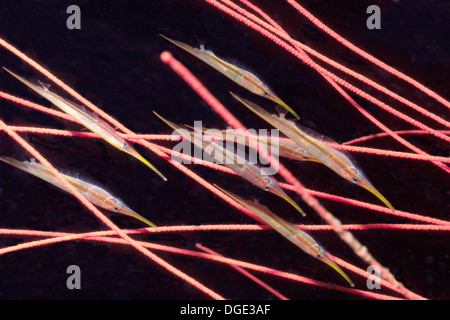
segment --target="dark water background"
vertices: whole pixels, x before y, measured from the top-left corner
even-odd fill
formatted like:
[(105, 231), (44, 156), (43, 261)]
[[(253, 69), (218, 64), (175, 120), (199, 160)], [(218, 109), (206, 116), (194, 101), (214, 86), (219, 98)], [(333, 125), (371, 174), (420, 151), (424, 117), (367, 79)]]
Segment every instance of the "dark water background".
[[(234, 59), (256, 71), (300, 116), (303, 124), (341, 142), (380, 131), (337, 94), (314, 72), (268, 40), (201, 1), (1, 1), (0, 6), (0, 36), (45, 66), (92, 102), (137, 133), (167, 133), (171, 132), (153, 115), (152, 109), (174, 121), (188, 123), (201, 119), (206, 126), (225, 127), (225, 123), (158, 59), (162, 50), (169, 50), (195, 73), (230, 110), (249, 127), (259, 128), (266, 125), (228, 96), (230, 90), (269, 108), (274, 104), (250, 94), (198, 60), (160, 38), (159, 33), (195, 46), (201, 44), (223, 57)], [(85, 242), (70, 242), (8, 254), (0, 258), (0, 299), (205, 299), (204, 295), (149, 261), (129, 247)], [(120, 197), (135, 210), (159, 225), (226, 223), (254, 223), (249, 219), (152, 154), (143, 154), (170, 179), (165, 183), (143, 165), (99, 140), (21, 134), (56, 166), (98, 181)], [(336, 31), (354, 43), (449, 99), (449, 22), (450, 6), (448, 1), (421, 2), (408, 1), (304, 1), (304, 6)], [(443, 232), (370, 230), (353, 233), (408, 288), (430, 299), (450, 299), (450, 236)], [(5, 228), (77, 232), (85, 232), (106, 228), (74, 199), (34, 177), (0, 163), (0, 227)], [(332, 269), (304, 254), (274, 232), (199, 232), (141, 236), (144, 240), (191, 249), (199, 242), (225, 255), (334, 283), (346, 285)], [(449, 182), (443, 171), (429, 163), (360, 154), (353, 154), (375, 186), (399, 209), (448, 220)], [(364, 74), (448, 120), (448, 110), (437, 102), (375, 67), (336, 43), (282, 1), (262, 1), (261, 6), (295, 38), (343, 64)], [(271, 295), (227, 266), (161, 253), (160, 256), (226, 297), (234, 299), (273, 299)], [(376, 198), (316, 164), (285, 161), (286, 165), (306, 187), (379, 204)], [(322, 220), (294, 195), (309, 216), (302, 220), (289, 205), (241, 181), (203, 168), (193, 168), (206, 179), (246, 196), (259, 198), (274, 211), (293, 222), (322, 224)], [(0, 118), (8, 124), (74, 129), (79, 127), (29, 109), (0, 100)], [(359, 297), (262, 275), (264, 279), (291, 299), (354, 299)], [(322, 200), (323, 205), (344, 223), (405, 223), (409, 221), (338, 203)], [(313, 233), (334, 254), (364, 268), (360, 260), (331, 231)], [(0, 90), (49, 105), (4, 72), (0, 72)], [(412, 143), (433, 155), (448, 156), (448, 145), (426, 135), (405, 137)], [(414, 128), (356, 96), (359, 103), (392, 129), (401, 130)], [(32, 69), (4, 50), (0, 50), (0, 64), (26, 76), (42, 78)], [(365, 27), (366, 7), (377, 3), (382, 9), (382, 30), (371, 31)], [(0, 132), (0, 153), (27, 160), (28, 155), (7, 135)], [(82, 273), (82, 290), (71, 291), (66, 288), (66, 267), (73, 264), (80, 266)], [(82, 30), (68, 30), (66, 8), (71, 4), (79, 5), (82, 12)], [(364, 145), (407, 151), (389, 138), (374, 140)], [(111, 217), (122, 228), (142, 227), (137, 221), (124, 217)], [(400, 110), (424, 119), (406, 108), (360, 85)], [(0, 247), (9, 246), (28, 239), (0, 237)], [(365, 281), (349, 273), (359, 288), (365, 288)], [(438, 129), (442, 127), (425, 118), (424, 123)]]

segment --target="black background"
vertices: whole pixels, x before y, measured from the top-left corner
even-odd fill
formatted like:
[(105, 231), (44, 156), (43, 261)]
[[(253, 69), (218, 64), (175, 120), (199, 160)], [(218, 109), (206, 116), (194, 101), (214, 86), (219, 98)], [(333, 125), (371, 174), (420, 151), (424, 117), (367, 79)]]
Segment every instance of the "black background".
[[(203, 63), (159, 37), (160, 33), (197, 47), (201, 44), (219, 55), (239, 62), (255, 71), (300, 115), (302, 124), (341, 142), (380, 131), (356, 111), (314, 72), (270, 41), (202, 1), (2, 1), (0, 5), (0, 36), (49, 69), (88, 99), (137, 133), (171, 133), (153, 114), (152, 109), (176, 122), (191, 123), (200, 119), (208, 126), (223, 128), (227, 125), (158, 58), (162, 51), (169, 50), (199, 77), (216, 96), (248, 127), (260, 128), (266, 125), (228, 96), (231, 90), (268, 108), (274, 105), (247, 92)], [(85, 242), (69, 242), (7, 254), (0, 258), (0, 299), (206, 299), (205, 295), (162, 269), (129, 247)], [(184, 225), (218, 223), (254, 223), (162, 160), (138, 147), (170, 180), (166, 183), (140, 163), (99, 140), (23, 134), (25, 138), (56, 166), (100, 182), (138, 212), (159, 225)], [(450, 6), (446, 0), (427, 3), (412, 1), (304, 1), (303, 5), (330, 27), (357, 45), (449, 99), (449, 26)], [(353, 233), (409, 289), (430, 299), (449, 299), (449, 234), (443, 232), (370, 230)], [(106, 228), (74, 199), (34, 177), (0, 163), (0, 226), (4, 228), (83, 232)], [(171, 233), (136, 237), (152, 242), (193, 249), (198, 242), (228, 256), (333, 283), (346, 285), (343, 279), (327, 266), (308, 256), (273, 232), (217, 232)], [(448, 220), (448, 176), (436, 166), (424, 162), (360, 154), (353, 154), (371, 181), (398, 209)], [(341, 63), (362, 73), (448, 120), (448, 110), (431, 98), (367, 62), (321, 32), (286, 3), (278, 1), (260, 1), (259, 5), (297, 39)], [(229, 299), (273, 299), (272, 295), (229, 267), (160, 252), (163, 258)], [(316, 164), (285, 161), (286, 166), (309, 188), (379, 204), (375, 197)], [(296, 196), (292, 195), (308, 213), (303, 220), (286, 203), (236, 179), (207, 169), (190, 166), (206, 179), (246, 196), (260, 199), (273, 210), (292, 222), (322, 224), (321, 219)], [(79, 127), (1, 99), (0, 116), (8, 124), (79, 130)], [(290, 299), (357, 299), (361, 297), (258, 274)], [(344, 223), (406, 223), (410, 221), (323, 199), (322, 204)], [(364, 264), (330, 231), (313, 233), (334, 254), (364, 268)], [(0, 72), (0, 90), (48, 105), (5, 72)], [(448, 156), (448, 144), (425, 135), (406, 137), (429, 154)], [(360, 104), (392, 129), (401, 130), (414, 128), (360, 98), (354, 97)], [(21, 74), (42, 79), (37, 73), (11, 54), (0, 49), (0, 64)], [(29, 157), (11, 138), (0, 132), (0, 153), (24, 159)], [(73, 263), (81, 267), (83, 289), (71, 291), (66, 288), (66, 268)], [(382, 12), (382, 30), (366, 29), (366, 7), (378, 4)], [(81, 30), (68, 30), (66, 9), (72, 3), (81, 7)], [(362, 84), (356, 85), (435, 128), (444, 129)], [(407, 151), (389, 138), (373, 140), (364, 145)], [(123, 228), (142, 227), (139, 223), (126, 217), (111, 216)], [(29, 239), (1, 236), (0, 247), (9, 246)], [(358, 288), (365, 289), (365, 280), (350, 273)]]

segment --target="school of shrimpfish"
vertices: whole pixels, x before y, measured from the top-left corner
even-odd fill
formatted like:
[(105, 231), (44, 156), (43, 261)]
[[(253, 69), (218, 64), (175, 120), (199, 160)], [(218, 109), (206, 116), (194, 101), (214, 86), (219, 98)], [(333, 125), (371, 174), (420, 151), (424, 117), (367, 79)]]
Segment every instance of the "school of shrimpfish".
[[(314, 236), (283, 217), (291, 215), (297, 221), (317, 211), (328, 213), (321, 205), (316, 203), (297, 181), (301, 181), (301, 176), (293, 177), (288, 181), (282, 163), (283, 159), (289, 159), (291, 166), (301, 166), (306, 162), (312, 162), (332, 173), (333, 177), (346, 189), (352, 183), (364, 189), (367, 194), (394, 214), (400, 209), (389, 194), (382, 194), (383, 188), (370, 182), (370, 175), (363, 172), (363, 166), (369, 174), (371, 170), (362, 163), (358, 163), (335, 141), (302, 125), (301, 112), (284, 103), (290, 99), (276, 94), (270, 87), (270, 83), (255, 75), (251, 67), (245, 68), (233, 62), (233, 57), (222, 58), (221, 53), (209, 51), (202, 45), (196, 48), (178, 39), (159, 34), (161, 41), (168, 40), (166, 49), (171, 49), (183, 56), (194, 56), (220, 73), (217, 77), (218, 81), (227, 81), (223, 76), (255, 95), (268, 99), (271, 106), (261, 106), (247, 98), (230, 91), (236, 105), (267, 125), (264, 129), (277, 131), (281, 136), (260, 136), (241, 130), (232, 130), (221, 125), (198, 128), (187, 123), (175, 123), (163, 109), (156, 109), (152, 115), (167, 127), (160, 135), (171, 135), (172, 141), (181, 141), (186, 146), (199, 149), (211, 167), (236, 175), (251, 190), (255, 187), (267, 192), (260, 193), (270, 199), (281, 199), (292, 211), (281, 215), (268, 206), (260, 204), (259, 199), (249, 198), (227, 190), (221, 184), (219, 173), (214, 181), (203, 182), (208, 189), (248, 215), (265, 227), (276, 232), (283, 237), (302, 251), (300, 255), (305, 253), (321, 261), (339, 274), (341, 281), (348, 287), (358, 287), (339, 266), (340, 262), (320, 242), (320, 235)], [(3, 66), (4, 75), (10, 76), (43, 98), (57, 110), (65, 113), (82, 128), (121, 152), (120, 155), (127, 156), (151, 170), (152, 174), (165, 182), (171, 179), (162, 166), (151, 163), (133, 147), (133, 143), (139, 143), (150, 149), (154, 147), (158, 155), (165, 154), (166, 160), (181, 170), (182, 163), (178, 158), (184, 155), (166, 152), (157, 145), (145, 142), (136, 135), (131, 139), (123, 137), (132, 133), (119, 128), (87, 105), (71, 101), (59, 87), (47, 83), (55, 81), (40, 76), (38, 81), (27, 79), (11, 66)], [(0, 155), (1, 166), (8, 165), (37, 177), (65, 192), (79, 198), (77, 194), (94, 206), (114, 214), (121, 214), (138, 220), (147, 228), (156, 230), (168, 226), (161, 226), (156, 216), (143, 215), (133, 210), (133, 204), (128, 202), (124, 195), (116, 195), (103, 188), (100, 182), (85, 179), (77, 174), (66, 173), (65, 168), (57, 168), (57, 174), (45, 163), (36, 158), (32, 147), (26, 148), (30, 154), (28, 160), (20, 161), (12, 155)], [(340, 237), (345, 240), (360, 257), (366, 257), (368, 262), (379, 263), (337, 222), (331, 218), (328, 222)], [(408, 298), (418, 298), (415, 294), (410, 292), (394, 279), (387, 269), (382, 268), (381, 278)], [(280, 172), (270, 172), (265, 164), (250, 161), (251, 156), (256, 153), (260, 159), (280, 165)], [(221, 297), (211, 293), (195, 280), (180, 272), (175, 274), (217, 299)], [(126, 235), (120, 235), (124, 240), (149, 256), (146, 248)], [(278, 173), (294, 187), (290, 191), (274, 176)], [(446, 165), (438, 161), (439, 157), (431, 158), (433, 162), (446, 171)], [(6, 125), (2, 124), (0, 129), (12, 135)], [(172, 58), (166, 55), (164, 59), (170, 65)], [(417, 158), (429, 156), (419, 152)], [(193, 177), (196, 173), (188, 173)], [(25, 142), (20, 143), (25, 147)]]

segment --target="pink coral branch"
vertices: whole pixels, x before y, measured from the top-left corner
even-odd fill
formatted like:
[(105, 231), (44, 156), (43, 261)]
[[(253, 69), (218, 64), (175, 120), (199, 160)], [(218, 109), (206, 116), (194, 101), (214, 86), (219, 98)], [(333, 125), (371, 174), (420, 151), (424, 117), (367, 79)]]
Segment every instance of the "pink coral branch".
[[(379, 133), (366, 136), (354, 139), (343, 143), (343, 145), (349, 145), (354, 144), (360, 142), (362, 142), (377, 138), (384, 137), (388, 136), (388, 134), (383, 132), (384, 133)], [(429, 134), (431, 133), (425, 131), (419, 130), (402, 130), (400, 131), (395, 131), (396, 134), (403, 135), (424, 135)], [(443, 134), (450, 134), (450, 130), (441, 130), (440, 132)]]
[[(230, 265), (230, 266), (262, 287), (277, 297), (281, 300), (289, 300), (287, 297), (280, 293), (275, 289), (257, 277), (240, 267), (235, 265)], [(224, 257), (223, 256), (209, 248), (197, 243), (196, 246), (200, 249), (210, 254), (215, 255), (220, 257)]]
[[(199, 258), (208, 259), (212, 261), (224, 263), (280, 277), (295, 281), (318, 286), (326, 288), (363, 296), (375, 299), (397, 299), (394, 297), (381, 294), (377, 294), (362, 290), (352, 289), (345, 287), (333, 285), (331, 286), (327, 283), (315, 280), (302, 276), (274, 269), (251, 263), (212, 254), (207, 254), (190, 250), (141, 241), (135, 241), (144, 247), (155, 250), (159, 250), (173, 253), (187, 255)], [(48, 245), (77, 239), (82, 240), (103, 241), (120, 244), (128, 244), (122, 239), (106, 237), (106, 233), (110, 233), (110, 231), (96, 231), (98, 232), (80, 233), (76, 234), (66, 233), (41, 232), (41, 235), (45, 234), (51, 238), (36, 241), (27, 244), (31, 247), (33, 245)], [(347, 263), (344, 263), (345, 267), (352, 267), (353, 270), (357, 270), (360, 274), (364, 275), (364, 271)], [(27, 246), (17, 245), (21, 247), (18, 249), (25, 249)], [(37, 235), (39, 232), (33, 231), (33, 235)], [(395, 287), (391, 287), (392, 290), (397, 291)], [(341, 260), (335, 257), (337, 261), (341, 262)], [(422, 297), (416, 296), (417, 300)], [(197, 247), (203, 247), (197, 244)]]
[[(384, 156), (407, 159), (425, 161), (438, 161), (446, 163), (450, 163), (450, 159), (449, 157), (421, 155), (412, 153), (404, 152), (373, 148), (351, 146), (347, 144), (326, 143), (334, 148), (354, 152), (365, 153), (380, 156)], [(90, 138), (100, 138), (97, 134), (90, 132), (81, 132), (47, 128), (16, 126), (9, 126), (9, 128), (17, 132), (22, 132), (63, 136), (68, 136)], [(140, 143), (140, 139), (149, 140), (176, 141), (176, 139), (182, 140), (181, 136), (178, 137), (170, 135), (160, 134), (119, 134), (122, 138)], [(154, 144), (155, 149), (159, 147)], [(186, 157), (180, 154), (179, 157)], [(200, 161), (197, 158), (196, 161)]]
[(63, 112), (51, 109), (29, 101), (9, 94), (4, 92), (0, 91), (0, 97), (6, 100), (12, 101), (12, 102), (26, 106), (33, 109), (38, 110), (47, 114), (49, 114), (66, 120), (74, 122), (78, 122), (76, 120), (67, 114)]

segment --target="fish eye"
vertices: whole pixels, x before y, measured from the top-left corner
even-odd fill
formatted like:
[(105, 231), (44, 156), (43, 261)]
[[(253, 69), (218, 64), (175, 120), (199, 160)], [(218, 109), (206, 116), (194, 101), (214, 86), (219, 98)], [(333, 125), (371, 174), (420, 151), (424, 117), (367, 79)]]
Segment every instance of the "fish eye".
[(312, 250), (314, 252), (313, 255), (315, 258), (320, 259), (323, 255), (324, 257), (324, 252), (320, 245), (316, 243), (317, 244), (312, 244), (310, 250)]
[(116, 213), (117, 212), (119, 208), (117, 207), (119, 206), (114, 206), (113, 209)]
[(358, 178), (357, 176), (353, 176), (352, 178), (352, 182), (357, 183), (359, 179)]
[(265, 184), (264, 189), (265, 191), (269, 191), (271, 186), (272, 186), (273, 182), (274, 181), (267, 177), (264, 177), (264, 181), (266, 182), (266, 186)]
[(128, 146), (128, 145), (125, 141), (122, 146), (122, 148), (127, 148)]

